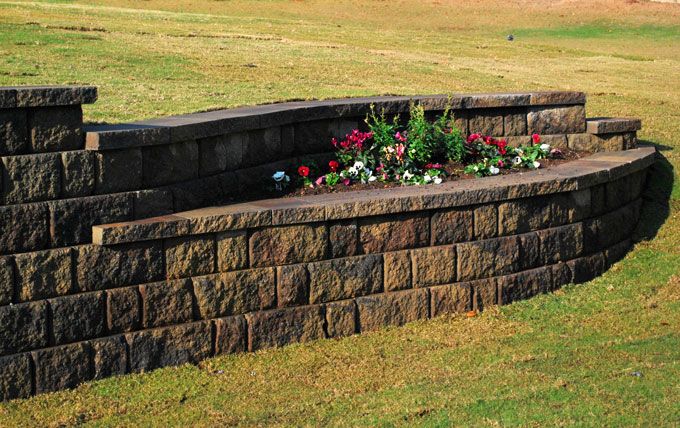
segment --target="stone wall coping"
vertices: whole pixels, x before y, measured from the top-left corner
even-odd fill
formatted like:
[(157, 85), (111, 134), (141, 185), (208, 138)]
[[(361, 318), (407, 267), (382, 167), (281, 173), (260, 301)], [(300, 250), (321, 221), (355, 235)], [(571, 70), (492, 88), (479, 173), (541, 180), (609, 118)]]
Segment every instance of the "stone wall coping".
[(94, 103), (97, 99), (98, 95), (97, 87), (93, 86), (17, 86), (13, 87), (0, 87), (0, 109), (38, 107), (68, 106)]
[(595, 185), (615, 180), (646, 168), (655, 161), (656, 147), (645, 146), (640, 148), (617, 152), (601, 152), (582, 159), (531, 172), (469, 180), (450, 181), (439, 185), (400, 187), (288, 198), (269, 199), (235, 204), (202, 208), (159, 217), (127, 222), (93, 226), (93, 243), (101, 245), (109, 245), (265, 226), (314, 222), (464, 206), (585, 189)]
[(605, 134), (629, 132), (635, 132), (641, 129), (641, 120), (638, 118), (624, 118), (602, 117), (595, 117), (593, 118), (587, 118), (586, 123), (586, 132), (592, 134)]
[(384, 110), (389, 113), (406, 112), (411, 101), (421, 103), (426, 110), (441, 110), (448, 104), (454, 109), (467, 109), (564, 105), (585, 105), (586, 97), (584, 92), (564, 91), (538, 91), (536, 92), (434, 95), (400, 96), (382, 96), (323, 100), (317, 101), (297, 101), (236, 108), (181, 115), (115, 125), (102, 125), (86, 127), (86, 150), (107, 150), (166, 144), (270, 127), (317, 120), (364, 116), (370, 111), (370, 106), (374, 104), (377, 110)]

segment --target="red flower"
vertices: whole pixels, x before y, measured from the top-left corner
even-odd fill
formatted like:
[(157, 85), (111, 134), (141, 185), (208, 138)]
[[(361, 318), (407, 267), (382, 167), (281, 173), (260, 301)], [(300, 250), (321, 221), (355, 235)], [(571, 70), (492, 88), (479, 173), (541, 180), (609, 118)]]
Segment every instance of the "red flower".
[(339, 164), (337, 161), (333, 160), (332, 160), (328, 163), (331, 172), (336, 172), (339, 166)]
[(533, 144), (537, 144), (540, 143), (541, 139), (539, 134), (533, 134), (532, 137)]
[(481, 135), (476, 133), (469, 135), (468, 139), (467, 137), (467, 142), (470, 143), (479, 138), (480, 138)]
[(303, 177), (307, 177), (308, 176), (310, 171), (308, 167), (303, 165), (298, 168), (298, 174)]

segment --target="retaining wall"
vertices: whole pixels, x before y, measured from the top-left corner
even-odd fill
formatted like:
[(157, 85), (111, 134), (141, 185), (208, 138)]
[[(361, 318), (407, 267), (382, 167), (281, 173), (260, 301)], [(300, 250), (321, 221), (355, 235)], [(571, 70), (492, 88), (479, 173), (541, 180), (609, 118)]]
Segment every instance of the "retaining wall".
[(551, 144), (602, 153), (542, 171), (443, 184), (212, 206), (303, 157), (329, 158), (330, 140), (360, 126), (371, 104), (392, 114), (407, 113), (411, 97), (393, 97), (286, 103), (187, 115), (123, 125), (83, 127), (81, 104), (96, 100), (95, 87), (0, 88), (0, 153), (2, 157), (2, 202), (0, 220), (0, 400), (72, 387), (83, 381), (199, 360), (212, 355), (250, 350), (325, 337), (336, 337), (443, 314), (502, 304), (596, 276), (626, 252), (639, 214), (647, 167), (654, 161), (654, 148), (634, 149), (640, 120), (601, 118), (585, 120), (584, 93), (564, 92), (412, 97), (434, 115), (450, 103), (461, 130), (507, 137), (511, 144), (527, 143), (535, 131)]

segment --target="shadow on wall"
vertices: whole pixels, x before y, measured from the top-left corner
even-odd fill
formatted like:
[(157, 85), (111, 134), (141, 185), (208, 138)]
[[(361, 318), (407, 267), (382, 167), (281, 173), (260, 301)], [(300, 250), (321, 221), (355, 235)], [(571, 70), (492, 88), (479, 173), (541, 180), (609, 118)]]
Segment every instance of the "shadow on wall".
[(670, 214), (670, 200), (674, 179), (674, 169), (672, 165), (663, 154), (664, 151), (674, 150), (671, 147), (657, 144), (650, 141), (639, 140), (643, 144), (655, 145), (658, 150), (656, 155), (657, 159), (655, 163), (649, 168), (645, 187), (642, 194), (643, 202), (639, 221), (633, 236), (635, 242), (653, 239)]

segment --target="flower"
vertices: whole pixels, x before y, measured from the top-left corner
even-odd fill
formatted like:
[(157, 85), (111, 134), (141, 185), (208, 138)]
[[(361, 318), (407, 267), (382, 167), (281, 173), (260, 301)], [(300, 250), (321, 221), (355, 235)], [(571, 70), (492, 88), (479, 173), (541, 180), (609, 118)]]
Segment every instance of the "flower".
[(357, 170), (365, 169), (364, 168), (364, 163), (360, 161), (356, 161), (353, 167)]
[(350, 180), (351, 179), (347, 178), (343, 180), (343, 184), (346, 186), (349, 186), (350, 184)]
[(481, 135), (476, 133), (472, 133), (474, 134), (469, 135), (467, 139), (467, 142), (470, 143), (479, 138), (480, 138)]
[(550, 151), (550, 155), (553, 157), (560, 158), (564, 156), (562, 151), (558, 148), (555, 148)]
[(368, 182), (372, 182), (377, 180), (377, 177), (372, 175), (368, 178)]
[(351, 176), (355, 177), (354, 176), (358, 175), (358, 171), (356, 167), (353, 166), (353, 167), (348, 168), (348, 172)]
[(497, 163), (498, 167), (503, 168), (505, 165), (504, 161), (501, 159), (499, 159)]
[(490, 171), (491, 175), (496, 175), (500, 172), (499, 168), (492, 166), (489, 167), (489, 173)]
[(395, 135), (395, 138), (400, 141), (402, 142), (406, 142), (407, 141), (406, 137), (402, 136), (403, 135), (399, 132), (398, 131)]
[(310, 171), (309, 167), (303, 165), (298, 168), (298, 174), (303, 177), (307, 177), (308, 176)]
[(272, 176), (272, 177), (276, 182), (280, 182), (284, 180), (287, 176), (285, 173), (285, 171), (276, 171)]
[(537, 144), (540, 143), (541, 139), (539, 134), (534, 133), (532, 136), (532, 138), (533, 144)]
[(339, 167), (339, 163), (337, 161), (333, 160), (331, 160), (328, 165), (331, 172), (336, 172)]
[(542, 151), (547, 153), (550, 149), (550, 145), (546, 143), (544, 143), (540, 145), (540, 148)]
[(435, 177), (434, 180), (434, 184), (440, 184), (442, 183), (442, 179), (439, 177)]
[(533, 163), (533, 167), (537, 169), (540, 168), (540, 163), (538, 161), (534, 161)]
[(516, 156), (512, 161), (514, 165), (520, 165), (522, 163), (522, 159), (518, 156)]
[(428, 182), (432, 181), (432, 179), (430, 175), (429, 174), (425, 174), (423, 178), (426, 183), (430, 183)]
[(409, 180), (413, 177), (413, 173), (412, 175), (408, 170), (404, 172), (403, 176), (404, 180)]
[(425, 165), (426, 170), (427, 169), (439, 169), (443, 168), (443, 165), (438, 163), (429, 163)]
[(320, 176), (320, 178), (319, 176), (315, 182), (316, 185), (319, 186), (322, 184), (325, 178), (325, 176)]

